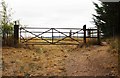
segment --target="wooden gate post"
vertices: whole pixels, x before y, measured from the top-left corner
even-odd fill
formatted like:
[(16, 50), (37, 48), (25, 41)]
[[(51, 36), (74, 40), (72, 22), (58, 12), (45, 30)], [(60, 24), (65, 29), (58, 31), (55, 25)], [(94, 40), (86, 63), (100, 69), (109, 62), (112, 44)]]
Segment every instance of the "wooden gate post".
[(99, 29), (100, 29), (98, 25), (97, 27), (97, 36), (98, 44), (100, 44), (100, 33)]
[(86, 25), (83, 26), (84, 36), (84, 42), (86, 45)]
[(17, 21), (15, 21), (14, 30), (14, 46), (17, 47), (19, 42), (19, 25), (17, 25)]

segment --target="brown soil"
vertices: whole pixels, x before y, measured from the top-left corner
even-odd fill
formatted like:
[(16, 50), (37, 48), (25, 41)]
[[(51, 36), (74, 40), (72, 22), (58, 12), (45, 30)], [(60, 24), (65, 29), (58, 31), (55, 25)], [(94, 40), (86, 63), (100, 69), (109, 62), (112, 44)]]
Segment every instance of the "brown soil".
[(32, 46), (28, 49), (23, 48), (19, 48), (3, 47), (2, 50), (2, 54), (3, 64), (2, 75), (5, 76), (24, 76), (28, 74), (29, 74), (32, 76), (100, 76), (113, 75), (117, 75), (118, 73), (117, 68), (118, 60), (117, 55), (118, 57), (117, 52), (110, 52), (109, 46), (101, 46), (95, 45), (93, 46), (80, 48), (74, 45), (75, 46), (65, 45), (44, 45), (39, 46)]

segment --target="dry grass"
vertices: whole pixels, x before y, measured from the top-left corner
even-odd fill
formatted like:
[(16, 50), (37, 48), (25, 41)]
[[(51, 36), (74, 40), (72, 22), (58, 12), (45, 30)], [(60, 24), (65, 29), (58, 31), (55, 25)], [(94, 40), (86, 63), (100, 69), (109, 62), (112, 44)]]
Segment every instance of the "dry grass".
[[(4, 60), (3, 67), (4, 67), (3, 69), (3, 73), (4, 77), (6, 75), (17, 75), (21, 76), (21, 75), (23, 76), (28, 73), (29, 74), (36, 76), (36, 75), (40, 75), (44, 76), (49, 75), (60, 75), (60, 76), (64, 75), (64, 60), (63, 62), (65, 54), (65, 53), (62, 52), (65, 50), (60, 49), (62, 48), (58, 46), (54, 46), (50, 45), (52, 46), (47, 47), (49, 46), (34, 46), (34, 48), (33, 50), (31, 46), (30, 49), (32, 49), (32, 50), (20, 48), (16, 49), (15, 48), (11, 48), (7, 47), (8, 48), (3, 48), (3, 62)], [(51, 73), (52, 72), (54, 73)]]
[(32, 76), (77, 76), (75, 75), (82, 76), (96, 76), (115, 75), (117, 74), (116, 66), (117, 64), (117, 56), (113, 56), (108, 52), (107, 51), (109, 47), (110, 46), (91, 46), (87, 48), (77, 48), (77, 46), (73, 45), (41, 45), (35, 46), (29, 46), (29, 49), (19, 48), (17, 48), (3, 47), (3, 62), (4, 60), (3, 67), (3, 75), (6, 76), (16, 76), (14, 75), (21, 76), (25, 76), (30, 74)]
[[(26, 76), (30, 75), (33, 76), (107, 76), (105, 75), (109, 76), (110, 75), (115, 76), (118, 74), (117, 70), (118, 60), (117, 56), (118, 56), (116, 51), (117, 47), (116, 47), (118, 40), (114, 40), (114, 41), (110, 43), (106, 46), (92, 45), (97, 43), (97, 39), (91, 39), (87, 38), (87, 44), (91, 46), (87, 47), (84, 47), (80, 48), (76, 45), (28, 45), (27, 48), (25, 45), (21, 44), (18, 46), (20, 46), (19, 48), (5, 47), (1, 48), (3, 49), (2, 53), (3, 57), (3, 76)], [(68, 38), (66, 38), (66, 39), (61, 42), (75, 43), (76, 42)], [(42, 42), (42, 40), (32, 40), (28, 42)], [(115, 51), (114, 55), (110, 52), (108, 51)], [(79, 40), (82, 44), (82, 40), (84, 39), (76, 39)], [(58, 39), (54, 40), (57, 41)], [(107, 41), (109, 42), (109, 40)]]
[(109, 50), (108, 51), (114, 54), (114, 53), (118, 53), (119, 47), (119, 41), (117, 37), (115, 38), (110, 38), (105, 40), (110, 46)]

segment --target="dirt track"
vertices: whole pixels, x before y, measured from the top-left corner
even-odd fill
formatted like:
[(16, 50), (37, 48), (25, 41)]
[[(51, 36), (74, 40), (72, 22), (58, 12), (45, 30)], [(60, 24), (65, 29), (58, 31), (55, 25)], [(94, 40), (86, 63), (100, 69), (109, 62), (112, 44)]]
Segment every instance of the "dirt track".
[(9, 75), (11, 76), (16, 75), (23, 76), (27, 74), (29, 74), (32, 76), (56, 76), (54, 75), (61, 76), (98, 76), (113, 75), (117, 75), (117, 63), (118, 61), (116, 52), (114, 53), (109, 52), (109, 46), (97, 46), (99, 45), (92, 46), (85, 48), (79, 48), (76, 46), (67, 46), (69, 45), (63, 46), (51, 45), (48, 45), (44, 46), (33, 46), (29, 49), (19, 48), (18, 49), (14, 48), (4, 47), (2, 51), (3, 59), (3, 75), (5, 76)]
[[(82, 76), (100, 76), (117, 75), (117, 61), (118, 61), (116, 57), (108, 52), (107, 49), (110, 47), (106, 46), (101, 46), (103, 47), (99, 46), (101, 47), (97, 46), (93, 46), (82, 50), (78, 49), (77, 51), (73, 52), (71, 52), (69, 57), (68, 58), (66, 63), (67, 75)], [(100, 48), (97, 48), (98, 47)]]

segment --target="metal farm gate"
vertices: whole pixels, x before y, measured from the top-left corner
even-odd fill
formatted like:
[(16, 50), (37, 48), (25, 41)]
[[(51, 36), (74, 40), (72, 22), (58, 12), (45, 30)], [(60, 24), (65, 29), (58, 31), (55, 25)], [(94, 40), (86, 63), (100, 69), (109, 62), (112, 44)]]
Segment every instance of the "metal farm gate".
[(32, 27), (18, 27), (20, 26), (15, 24), (14, 27), (14, 41), (15, 45), (19, 43), (21, 43), (27, 45), (51, 45), (49, 44), (56, 45), (78, 45), (82, 43), (86, 43), (86, 39), (89, 38), (97, 38), (99, 44), (100, 40), (100, 32), (99, 30), (94, 28), (90, 29), (86, 29), (86, 25), (83, 26), (83, 28), (48, 28)]
[(26, 28), (21, 27), (20, 30), (20, 42), (24, 44), (33, 44), (38, 45), (42, 44), (43, 45), (48, 44), (46, 45), (50, 44), (61, 45), (63, 44), (64, 45), (71, 45), (80, 44), (80, 34), (83, 34), (82, 30), (83, 32), (83, 30), (79, 28), (45, 28), (29, 27), (24, 27)]

